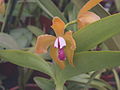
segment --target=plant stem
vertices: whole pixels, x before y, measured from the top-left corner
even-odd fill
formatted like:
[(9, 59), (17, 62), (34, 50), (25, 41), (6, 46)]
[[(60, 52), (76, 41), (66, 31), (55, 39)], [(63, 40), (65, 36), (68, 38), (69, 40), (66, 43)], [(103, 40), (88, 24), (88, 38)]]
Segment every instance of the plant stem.
[(96, 76), (102, 72), (102, 70), (98, 71), (96, 71), (92, 74), (90, 78), (86, 84), (86, 88), (85, 86), (84, 90), (88, 90), (88, 87), (90, 83), (94, 80)]
[(18, 25), (23, 12), (25, 4), (25, 0), (24, 0), (21, 5), (18, 15), (16, 18), (16, 22), (15, 26), (17, 27), (17, 25)]
[(58, 79), (55, 79), (55, 86), (56, 84), (55, 90), (63, 90), (64, 84), (64, 82), (61, 82), (60, 78), (55, 77)]
[(8, 4), (5, 12), (4, 20), (1, 28), (1, 32), (3, 32), (6, 24), (7, 19), (11, 5), (11, 0), (8, 0)]
[(56, 84), (56, 89), (54, 90), (63, 90), (63, 85), (59, 84)]
[(19, 76), (18, 80), (19, 86), (19, 90), (24, 90), (24, 86), (25, 88), (24, 83), (24, 69), (22, 67), (18, 67), (19, 69)]
[(76, 20), (72, 20), (74, 21), (71, 21), (65, 25), (65, 28), (72, 24), (74, 24), (78, 21)]
[(20, 86), (19, 90), (24, 90), (27, 82), (29, 79), (33, 71), (33, 70), (21, 67), (19, 67), (19, 88)]
[(30, 69), (26, 69), (26, 72), (24, 72), (24, 84), (28, 83), (27, 82), (31, 76), (33, 72), (34, 71)]
[(116, 70), (114, 69), (112, 69), (115, 79), (117, 88), (117, 90), (120, 90), (120, 81), (119, 76)]
[(63, 2), (65, 0), (60, 0), (59, 5), (60, 10), (62, 8)]

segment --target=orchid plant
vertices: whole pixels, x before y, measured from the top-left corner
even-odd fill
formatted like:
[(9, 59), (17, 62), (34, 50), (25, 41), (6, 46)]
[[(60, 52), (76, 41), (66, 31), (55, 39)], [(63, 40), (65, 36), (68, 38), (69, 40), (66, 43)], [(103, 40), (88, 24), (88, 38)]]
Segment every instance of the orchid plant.
[[(35, 77), (34, 79), (38, 86), (39, 86), (45, 90), (66, 90), (68, 89), (66, 83), (68, 81), (80, 82), (79, 79), (81, 74), (86, 73), (93, 71), (98, 71), (107, 68), (116, 67), (114, 66), (119, 66), (120, 62), (119, 57), (120, 59), (120, 51), (108, 51), (109, 50), (114, 50), (114, 46), (110, 44), (115, 42), (114, 41), (114, 40), (110, 42), (111, 41), (107, 42), (106, 40), (119, 33), (120, 33), (120, 23), (118, 23), (120, 19), (120, 15), (119, 13), (114, 15), (109, 16), (102, 19), (101, 18), (101, 14), (95, 13), (91, 11), (88, 10), (90, 10), (102, 1), (103, 0), (90, 0), (81, 8), (76, 16), (77, 16), (75, 22), (71, 21), (67, 23), (65, 17), (61, 14), (59, 10), (53, 7), (57, 7), (49, 0), (36, 0), (38, 3), (42, 8), (44, 11), (45, 9), (49, 16), (52, 16), (52, 23), (51, 27), (55, 33), (55, 35), (44, 34), (42, 35), (37, 36), (37, 39), (33, 50), (33, 48), (28, 49), (28, 51), (18, 50), (0, 50), (0, 58), (15, 64), (28, 68), (35, 70), (40, 71), (50, 76), (51, 78), (50, 80), (41, 78), (39, 77)], [(97, 45), (104, 42), (104, 47), (107, 47), (107, 51), (99, 51), (96, 50)], [(77, 23), (76, 33), (72, 31), (74, 30), (70, 30), (66, 31), (69, 26), (74, 24)], [(46, 60), (42, 55), (42, 54), (47, 55), (47, 54), (50, 56), (51, 62)], [(104, 84), (110, 87), (107, 88), (103, 86), (101, 90), (103, 89), (107, 90), (108, 89), (113, 90), (113, 88), (105, 83)], [(4, 6), (2, 0), (0, 3), (1, 7)], [(41, 82), (46, 85), (41, 86)], [(4, 13), (3, 12), (0, 7), (0, 12)], [(52, 12), (56, 10), (57, 14)], [(105, 12), (104, 9), (98, 8)], [(92, 51), (94, 47), (96, 51)], [(53, 11), (48, 9), (53, 8)], [(46, 4), (47, 3), (51, 4), (50, 5), (50, 6)], [(47, 5), (48, 7), (47, 11), (46, 9)], [(88, 88), (89, 84), (88, 86), (85, 86)]]

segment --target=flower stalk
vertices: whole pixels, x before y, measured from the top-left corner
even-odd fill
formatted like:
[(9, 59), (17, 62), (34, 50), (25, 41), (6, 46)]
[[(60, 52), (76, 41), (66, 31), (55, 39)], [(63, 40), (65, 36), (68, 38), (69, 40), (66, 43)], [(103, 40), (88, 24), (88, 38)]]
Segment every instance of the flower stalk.
[(71, 21), (65, 25), (65, 29), (66, 28), (70, 25), (77, 23), (77, 20), (72, 20), (74, 21)]
[(63, 84), (56, 84), (56, 86), (55, 90), (63, 90)]
[(57, 85), (55, 90), (63, 90), (63, 87), (59, 86), (58, 87)]
[(1, 28), (1, 32), (3, 32), (6, 24), (6, 22), (8, 18), (9, 10), (11, 6), (11, 0), (9, 0), (7, 6), (5, 13), (4, 20)]

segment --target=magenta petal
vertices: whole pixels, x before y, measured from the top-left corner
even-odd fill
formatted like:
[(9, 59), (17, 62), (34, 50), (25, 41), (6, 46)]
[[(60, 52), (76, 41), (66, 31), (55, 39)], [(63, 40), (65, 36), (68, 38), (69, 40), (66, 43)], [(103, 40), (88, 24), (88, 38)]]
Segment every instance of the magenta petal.
[(63, 48), (62, 48), (58, 50), (58, 58), (63, 61), (67, 59), (66, 58), (65, 53)]

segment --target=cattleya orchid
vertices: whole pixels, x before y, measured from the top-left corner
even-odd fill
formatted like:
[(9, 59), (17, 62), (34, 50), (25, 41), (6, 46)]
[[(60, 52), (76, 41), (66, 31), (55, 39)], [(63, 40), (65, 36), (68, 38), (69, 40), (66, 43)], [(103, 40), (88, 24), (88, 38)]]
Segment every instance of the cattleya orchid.
[(100, 2), (103, 0), (91, 0), (87, 2), (80, 11), (77, 18), (78, 28), (79, 29), (85, 27), (85, 26), (94, 22), (101, 19), (100, 18), (100, 17), (94, 13), (89, 11), (87, 10), (89, 10), (95, 6)]
[(74, 50), (76, 49), (76, 45), (74, 40), (72, 36), (72, 31), (69, 31), (65, 33), (64, 34), (65, 24), (59, 17), (54, 17), (52, 21), (53, 25), (52, 23), (52, 26), (51, 26), (54, 31), (56, 35), (56, 37), (51, 35), (42, 35), (37, 38), (36, 47), (35, 46), (36, 53), (46, 53), (47, 51), (47, 49), (50, 45), (50, 55), (53, 60), (54, 60), (63, 70), (65, 66), (65, 62), (63, 62), (67, 59), (68, 60), (70, 64), (74, 66), (73, 61)]
[(5, 5), (4, 0), (0, 0), (0, 14), (4, 14), (5, 12)]

